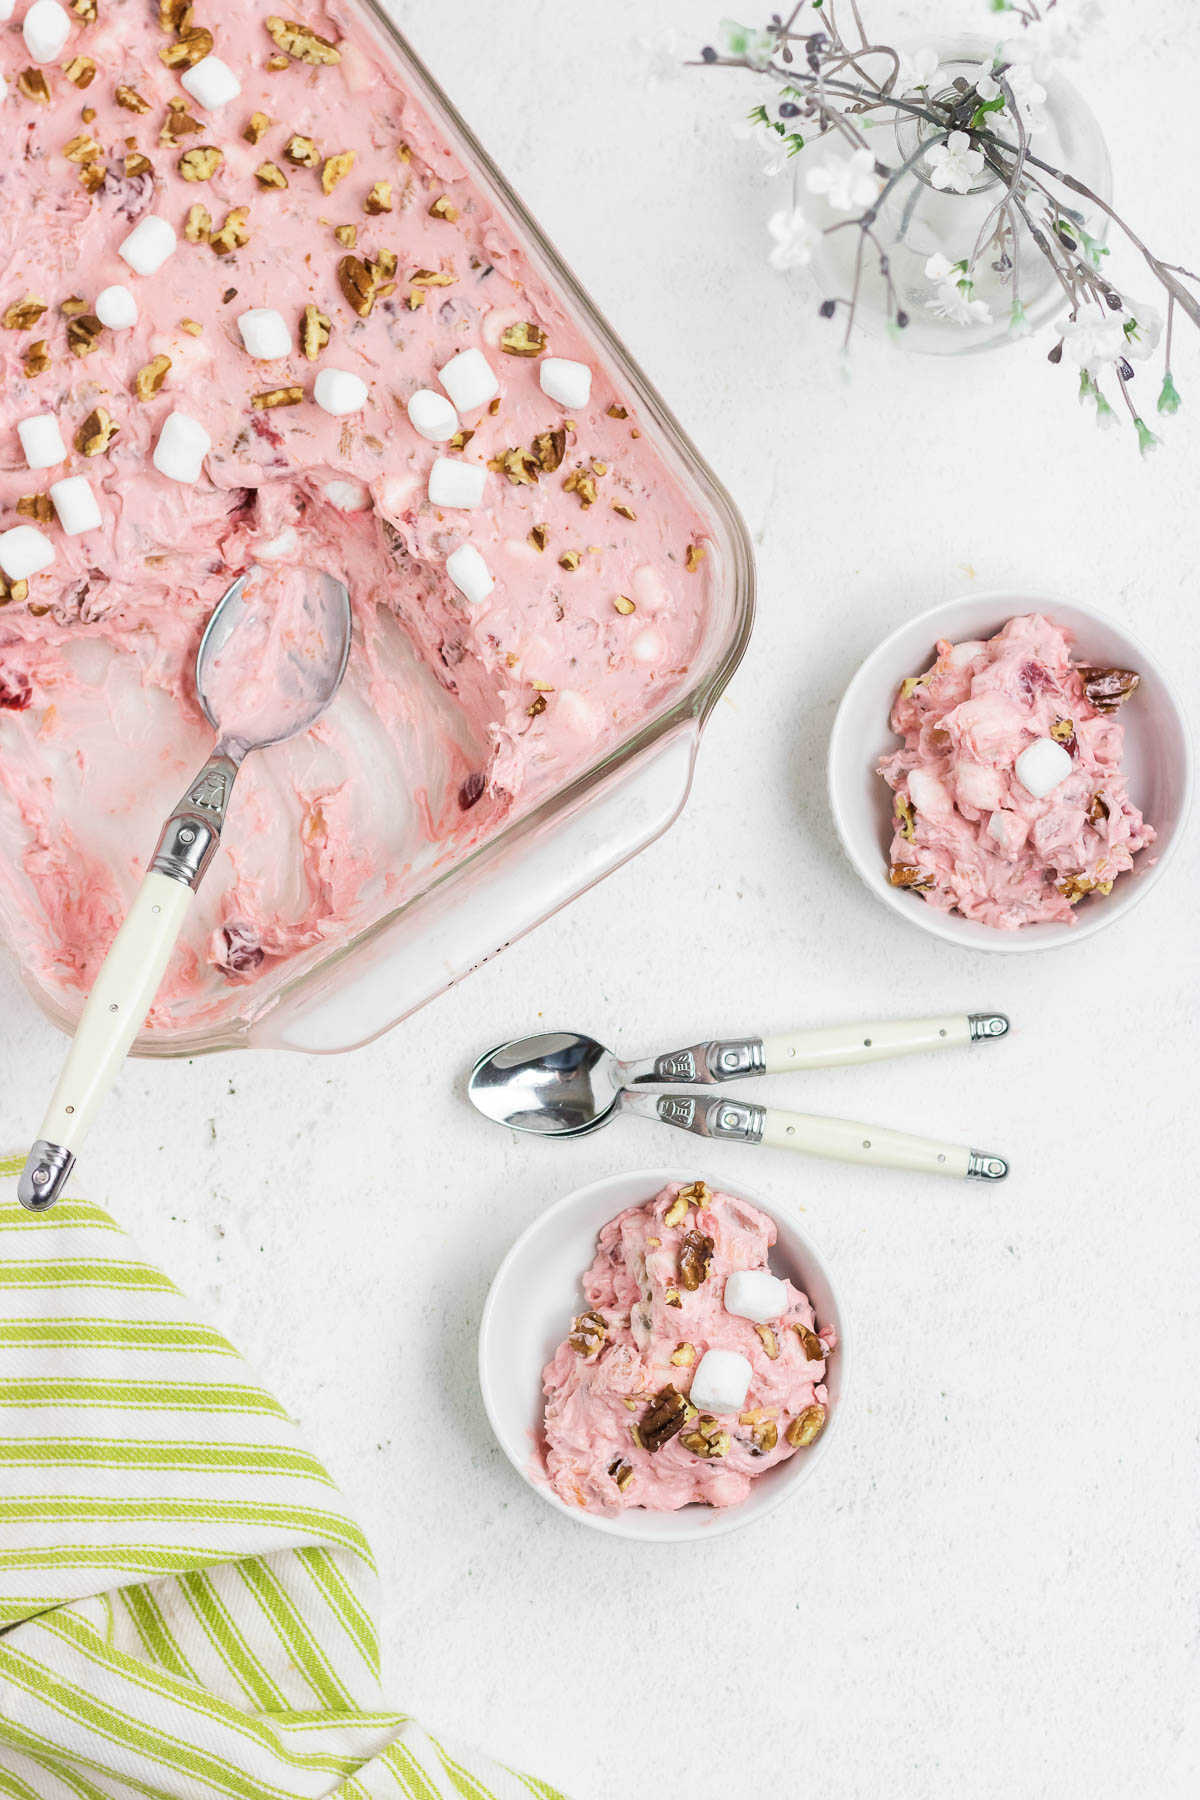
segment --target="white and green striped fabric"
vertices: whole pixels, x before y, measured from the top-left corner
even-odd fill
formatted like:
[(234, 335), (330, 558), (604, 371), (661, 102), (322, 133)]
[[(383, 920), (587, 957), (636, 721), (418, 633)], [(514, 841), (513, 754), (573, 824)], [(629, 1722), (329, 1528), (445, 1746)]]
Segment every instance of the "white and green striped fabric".
[(445, 1743), (383, 1703), (379, 1682), (372, 1555), (321, 1464), (303, 1448), (282, 1406), (253, 1382), (236, 1352), (216, 1331), (195, 1321), (173, 1283), (138, 1258), (128, 1239), (100, 1208), (74, 1200), (31, 1216), (15, 1200), (16, 1161), (0, 1163), (0, 1795), (19, 1800), (451, 1800), (562, 1800), (554, 1788)]

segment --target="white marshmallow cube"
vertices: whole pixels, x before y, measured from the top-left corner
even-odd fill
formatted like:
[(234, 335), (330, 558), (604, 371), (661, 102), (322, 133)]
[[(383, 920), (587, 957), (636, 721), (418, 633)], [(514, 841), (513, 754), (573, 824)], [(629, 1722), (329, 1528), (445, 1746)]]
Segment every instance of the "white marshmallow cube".
[(119, 283), (105, 287), (97, 296), (94, 303), (94, 312), (105, 327), (114, 330), (125, 330), (137, 325), (138, 309), (135, 297), (129, 288)]
[(150, 275), (155, 273), (175, 251), (177, 244), (176, 232), (169, 222), (155, 215), (146, 215), (118, 247), (118, 254), (137, 274)]
[(581, 409), (589, 403), (591, 388), (591, 370), (587, 365), (567, 359), (550, 357), (543, 360), (539, 366), (541, 388), (547, 396), (569, 409)]
[(459, 353), (438, 371), (438, 377), (454, 405), (461, 414), (478, 410), (490, 402), (500, 391), (499, 383), (489, 363), (478, 348), (470, 348)]
[(54, 549), (49, 539), (36, 527), (21, 525), (0, 533), (0, 569), (10, 581), (23, 580), (47, 567), (54, 559)]
[(407, 410), (410, 423), (421, 436), (432, 442), (445, 442), (454, 436), (459, 427), (458, 415), (454, 407), (446, 397), (430, 389), (419, 389), (408, 401)]
[(204, 57), (180, 75), (181, 85), (200, 106), (210, 110), (218, 108), (237, 98), (241, 92), (241, 83), (227, 64), (213, 54)]
[(33, 0), (24, 17), (22, 28), (26, 48), (33, 61), (40, 64), (53, 62), (59, 57), (67, 42), (71, 27), (70, 17), (58, 0)]
[(701, 1358), (694, 1373), (689, 1396), (691, 1403), (701, 1411), (719, 1414), (738, 1412), (743, 1408), (753, 1372), (751, 1362), (740, 1353), (719, 1349), (708, 1349)]
[(484, 466), (439, 456), (434, 463), (429, 477), (428, 496), (431, 503), (438, 507), (454, 509), (472, 509), (478, 506), (483, 498), (487, 472)]
[(18, 422), (17, 431), (28, 467), (32, 469), (47, 468), (66, 461), (67, 451), (56, 416), (46, 412)]
[(5, 23), (10, 20), (15, 9), (15, 0), (0, 0), (0, 23)]
[(155, 468), (170, 479), (182, 483), (194, 483), (200, 479), (204, 458), (211, 448), (211, 440), (206, 430), (194, 419), (180, 411), (173, 411), (166, 417), (151, 459)]
[(82, 476), (71, 476), (50, 484), (49, 494), (64, 533), (73, 537), (99, 528), (102, 523), (101, 512), (88, 480)]
[(765, 1269), (733, 1271), (727, 1278), (724, 1291), (724, 1307), (726, 1312), (758, 1323), (779, 1319), (787, 1309), (787, 1289), (785, 1283)]
[(1061, 744), (1050, 738), (1039, 738), (1022, 750), (1016, 759), (1014, 770), (1017, 779), (1034, 798), (1045, 798), (1071, 773), (1073, 765), (1070, 754)]
[(368, 390), (366, 382), (354, 372), (325, 367), (317, 373), (313, 389), (314, 399), (323, 410), (335, 417), (345, 416), (361, 410), (367, 404)]
[(367, 509), (371, 503), (370, 490), (360, 482), (348, 479), (335, 479), (326, 483), (322, 490), (325, 499), (339, 510), (347, 512), (354, 512)]
[(455, 586), (472, 605), (479, 604), (491, 593), (495, 584), (490, 569), (481, 554), (470, 544), (463, 544), (447, 557), (446, 566), (447, 573)]
[(239, 314), (237, 322), (246, 352), (256, 360), (273, 361), (290, 355), (293, 348), (292, 334), (284, 318), (278, 311), (268, 308), (253, 308)]

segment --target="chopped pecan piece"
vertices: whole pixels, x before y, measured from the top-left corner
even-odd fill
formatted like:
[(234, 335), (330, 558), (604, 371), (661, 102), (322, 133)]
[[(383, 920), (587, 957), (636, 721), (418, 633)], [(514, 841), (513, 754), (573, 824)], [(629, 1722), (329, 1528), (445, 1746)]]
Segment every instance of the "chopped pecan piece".
[(577, 551), (571, 550), (563, 553), (559, 558), (559, 566), (568, 572), (576, 572), (581, 564), (581, 556)]
[(1133, 693), (1140, 683), (1140, 674), (1130, 670), (1089, 666), (1080, 666), (1078, 671), (1083, 683), (1085, 695), (1094, 708), (1101, 712), (1114, 712)]
[(669, 1384), (655, 1395), (650, 1407), (640, 1420), (638, 1428), (642, 1445), (650, 1453), (656, 1452), (681, 1430), (687, 1419), (689, 1408), (685, 1396)]
[(316, 167), (322, 160), (320, 151), (314, 141), (309, 137), (293, 133), (284, 148), (284, 154), (295, 166)]
[(594, 474), (581, 466), (572, 471), (564, 480), (563, 487), (566, 492), (573, 492), (577, 495), (581, 508), (588, 509), (598, 497), (598, 491)]
[(90, 354), (96, 349), (103, 327), (100, 319), (93, 314), (84, 313), (69, 320), (67, 331), (68, 346), (77, 357), (84, 357)]
[(415, 270), (408, 278), (409, 283), (415, 287), (443, 287), (451, 285), (455, 282), (456, 277), (453, 271), (422, 269)]
[(778, 1339), (774, 1330), (770, 1325), (763, 1323), (756, 1323), (754, 1329), (762, 1344), (767, 1357), (771, 1360), (778, 1359), (780, 1352)]
[(1110, 816), (1110, 807), (1102, 794), (1098, 792), (1093, 795), (1090, 804), (1088, 814), (1089, 822), (1097, 826)]
[(611, 506), (612, 511), (628, 521), (635, 522), (637, 518), (636, 512), (627, 504), (623, 502), (613, 502)]
[(290, 60), (288, 56), (283, 54), (274, 54), (267, 59), (265, 67), (269, 72), (280, 72), (290, 67)]
[(687, 1342), (681, 1342), (672, 1353), (670, 1359), (672, 1364), (680, 1366), (692, 1366), (696, 1360), (696, 1351), (695, 1346)]
[(45, 75), (40, 68), (30, 67), (20, 72), (17, 78), (18, 89), (25, 97), (39, 104), (50, 104), (51, 92)]
[(698, 1419), (695, 1428), (681, 1437), (681, 1443), (694, 1454), (707, 1459), (722, 1458), (728, 1453), (731, 1441), (729, 1432), (722, 1428), (718, 1420), (709, 1414), (701, 1414)]
[(715, 1246), (713, 1238), (693, 1229), (684, 1234), (680, 1244), (679, 1259), (679, 1276), (684, 1288), (694, 1292), (707, 1279)]
[(192, 23), (193, 9), (192, 0), (158, 0), (158, 20), (160, 29), (166, 32), (177, 34), (190, 28)]
[(75, 318), (87, 312), (87, 303), (81, 296), (73, 295), (67, 297), (60, 301), (58, 310), (63, 317), (69, 319)]
[(116, 101), (119, 106), (136, 114), (146, 114), (150, 109), (150, 105), (133, 86), (121, 84), (116, 87), (115, 94)]
[(357, 159), (357, 153), (352, 149), (327, 157), (324, 161), (321, 174), (322, 191), (327, 195), (331, 194), (338, 184), (350, 173)]
[(540, 326), (532, 322), (524, 321), (508, 326), (502, 333), (500, 339), (500, 349), (513, 356), (531, 358), (540, 355), (546, 347), (546, 334)]
[(345, 248), (352, 249), (356, 246), (358, 227), (353, 224), (343, 224), (334, 227), (334, 236)]
[(5, 329), (16, 330), (25, 330), (31, 328), (47, 312), (47, 303), (32, 295), (27, 295), (24, 299), (9, 306), (0, 319), (0, 323)]
[(24, 579), (11, 581), (0, 572), (0, 605), (24, 602), (28, 596), (28, 581)]
[(96, 21), (98, 14), (97, 0), (71, 0), (71, 10), (86, 23), (92, 23)]
[(144, 402), (149, 400), (161, 391), (167, 373), (171, 366), (171, 359), (163, 354), (159, 354), (149, 363), (138, 370), (134, 382), (134, 390), (138, 399)]
[(338, 262), (337, 275), (342, 294), (358, 317), (367, 317), (373, 309), (376, 299), (391, 292), (395, 283), (389, 278), (394, 272), (394, 257), (388, 252), (379, 252), (375, 258), (362, 259), (352, 255), (345, 256)]
[(917, 865), (903, 864), (893, 864), (889, 869), (888, 878), (891, 885), (918, 891), (925, 891), (933, 886), (933, 878)]
[(565, 454), (566, 442), (566, 432), (561, 429), (553, 429), (536, 435), (532, 443), (532, 452), (543, 472), (552, 473), (561, 465)]
[(682, 1299), (678, 1287), (669, 1284), (664, 1290), (664, 1303), (669, 1307), (682, 1308)]
[(297, 385), (278, 388), (261, 392), (252, 396), (252, 407), (256, 410), (272, 409), (300, 404), (304, 397), (303, 388)]
[(190, 318), (183, 318), (179, 323), (182, 330), (189, 335), (196, 336), (202, 335), (203, 331), (203, 326), (200, 322)]
[(608, 1473), (621, 1491), (625, 1491), (634, 1479), (634, 1471), (631, 1464), (618, 1457), (609, 1465)]
[(76, 55), (65, 67), (63, 73), (68, 80), (79, 89), (86, 89), (94, 79), (96, 74), (96, 64), (90, 56)]
[(739, 1423), (750, 1427), (753, 1441), (753, 1454), (762, 1455), (775, 1448), (778, 1442), (778, 1425), (772, 1410), (765, 1408), (756, 1408), (739, 1414)]
[(607, 1341), (608, 1327), (603, 1315), (593, 1309), (574, 1318), (568, 1341), (578, 1355), (588, 1360), (596, 1356)]
[(197, 203), (189, 208), (184, 227), (184, 234), (187, 240), (194, 243), (206, 243), (210, 241), (212, 229), (212, 218), (207, 208), (202, 204)]
[(1049, 734), (1052, 740), (1062, 745), (1070, 747), (1074, 744), (1075, 736), (1074, 722), (1068, 718), (1058, 718), (1050, 727)]
[(316, 360), (322, 351), (329, 343), (331, 334), (331, 319), (310, 302), (305, 307), (300, 324), (300, 342), (305, 357), (311, 361)]
[(705, 545), (694, 542), (688, 545), (685, 557), (685, 567), (689, 573), (696, 573), (707, 552)]
[(899, 689), (899, 700), (907, 699), (920, 687), (926, 684), (929, 679), (929, 670), (924, 675), (904, 678)]
[(547, 701), (544, 693), (536, 693), (533, 702), (525, 709), (530, 718), (539, 716), (547, 710)]
[(285, 173), (274, 161), (266, 160), (255, 169), (255, 176), (260, 186), (267, 189), (285, 190), (289, 184)]
[(124, 159), (124, 172), (127, 177), (132, 177), (153, 172), (152, 164), (145, 154), (137, 150), (131, 150), (126, 152)]
[(257, 145), (270, 127), (273, 122), (269, 116), (260, 110), (255, 110), (251, 115), (242, 133), (244, 140), (252, 145)]
[(106, 410), (98, 407), (91, 412), (76, 432), (74, 442), (76, 450), (82, 455), (90, 457), (100, 454), (108, 449), (120, 429)]
[(915, 819), (914, 810), (909, 800), (898, 792), (893, 798), (893, 812), (897, 830), (906, 841), (912, 842), (915, 838)]
[(51, 365), (47, 339), (41, 339), (32, 342), (23, 349), (22, 360), (24, 372), (27, 378), (32, 379), (48, 371)]
[(547, 527), (540, 523), (533, 526), (528, 535), (528, 540), (539, 553), (544, 552), (548, 539)]
[(364, 210), (368, 215), (378, 216), (392, 211), (392, 187), (390, 181), (380, 179), (372, 185), (364, 200)]
[(636, 610), (636, 604), (629, 596), (619, 595), (613, 601), (614, 609), (620, 614), (624, 616), (632, 615)]
[(1074, 904), (1096, 889), (1097, 883), (1080, 873), (1069, 877), (1058, 884), (1058, 890), (1069, 904)]
[(706, 1183), (702, 1180), (697, 1180), (680, 1189), (680, 1197), (686, 1199), (689, 1204), (693, 1204), (701, 1208), (705, 1207), (711, 1198), (711, 1191)]
[(237, 207), (229, 211), (221, 228), (211, 233), (208, 240), (215, 253), (222, 256), (232, 254), (236, 249), (244, 247), (249, 241), (248, 217), (249, 207)]
[(187, 70), (213, 52), (214, 41), (212, 31), (202, 27), (191, 27), (172, 43), (160, 49), (159, 56), (163, 63), (172, 70)]
[(36, 520), (41, 523), (51, 523), (55, 516), (54, 506), (48, 494), (18, 497), (16, 508), (18, 515)]
[(790, 1423), (785, 1433), (786, 1441), (795, 1448), (809, 1447), (820, 1434), (826, 1422), (827, 1410), (825, 1406), (820, 1404), (812, 1404), (802, 1410)]
[(337, 47), (304, 24), (272, 14), (265, 21), (267, 31), (281, 52), (292, 59), (318, 65), (332, 65), (341, 62), (341, 54)]
[(200, 132), (202, 128), (200, 121), (188, 112), (184, 102), (176, 98), (168, 102), (168, 109), (161, 128), (159, 140), (162, 144), (170, 146), (175, 144), (180, 138)]
[(606, 410), (609, 417), (614, 419), (621, 420), (628, 418), (628, 410), (616, 403), (612, 403)]
[(459, 212), (447, 195), (443, 194), (436, 198), (431, 204), (428, 209), (429, 216), (448, 222), (455, 222), (459, 216)]
[(825, 1360), (825, 1347), (817, 1334), (801, 1324), (797, 1323), (792, 1327), (796, 1334), (807, 1362), (816, 1362)]
[(663, 1218), (664, 1226), (673, 1227), (679, 1224), (686, 1218), (689, 1208), (689, 1202), (680, 1191), (669, 1204), (664, 1213)]
[(509, 447), (489, 461), (488, 467), (495, 472), (503, 472), (512, 485), (535, 485), (540, 475), (540, 464), (534, 455), (520, 447)]
[(207, 181), (217, 174), (224, 164), (224, 154), (217, 146), (208, 145), (195, 147), (184, 152), (178, 160), (178, 170), (185, 181), (192, 182)]

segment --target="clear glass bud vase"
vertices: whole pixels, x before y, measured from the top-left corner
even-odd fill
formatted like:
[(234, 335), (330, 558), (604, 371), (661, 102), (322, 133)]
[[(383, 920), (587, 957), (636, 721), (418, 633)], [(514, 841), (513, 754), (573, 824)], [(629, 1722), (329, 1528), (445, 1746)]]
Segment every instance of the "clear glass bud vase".
[[(1006, 191), (1000, 177), (985, 167), (965, 194), (936, 187), (932, 163), (920, 148), (938, 129), (920, 118), (882, 111), (855, 118), (878, 162), (895, 171), (916, 158), (881, 204), (872, 242), (863, 244), (854, 329), (889, 330), (905, 347), (937, 355), (977, 351), (1012, 341), (1064, 311), (1065, 292), (1019, 211), (1000, 217), (996, 207)], [(1111, 166), (1098, 121), (1069, 82), (1056, 74), (1037, 75), (1044, 95), (1029, 131), (1030, 146), (1041, 160), (1074, 175), (1106, 202), (1111, 196)], [(819, 227), (841, 226), (821, 238), (811, 265), (818, 285), (844, 326), (860, 252), (860, 233), (805, 187), (806, 170), (844, 152), (828, 136), (799, 152), (793, 162), (796, 197)], [(962, 37), (934, 44), (939, 60), (925, 91), (906, 95), (914, 103), (953, 96), (958, 79), (973, 85), (995, 52), (994, 42)], [(1080, 227), (1099, 242), (1106, 235), (1103, 211), (1049, 181), (1053, 190), (1080, 215)], [(971, 285), (947, 293), (945, 267), (969, 262)], [(1016, 141), (1007, 114), (996, 121), (997, 134)], [(908, 323), (895, 326), (898, 308)]]

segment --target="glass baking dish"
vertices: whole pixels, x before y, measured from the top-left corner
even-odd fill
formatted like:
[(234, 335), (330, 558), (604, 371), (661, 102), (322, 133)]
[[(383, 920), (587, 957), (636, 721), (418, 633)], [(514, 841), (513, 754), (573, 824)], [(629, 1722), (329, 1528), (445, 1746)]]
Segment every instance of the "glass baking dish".
[[(345, 0), (333, 11), (353, 13), (394, 66), (405, 88), (438, 128), (482, 193), (511, 230), (520, 248), (588, 342), (592, 353), (632, 398), (639, 426), (703, 521), (708, 542), (707, 613), (696, 655), (668, 702), (598, 760), (461, 855), (424, 873), (416, 891), (336, 948), (323, 948), (242, 990), (237, 1008), (215, 1023), (142, 1033), (134, 1052), (146, 1055), (187, 1055), (243, 1047), (284, 1047), (322, 1054), (357, 1047), (388, 1029), (648, 845), (670, 825), (686, 800), (702, 726), (745, 651), (754, 616), (754, 566), (747, 531), (731, 499), (438, 85), (376, 0)], [(49, 1017), (66, 1030), (74, 1026), (75, 1010), (23, 968), (26, 986)]]

